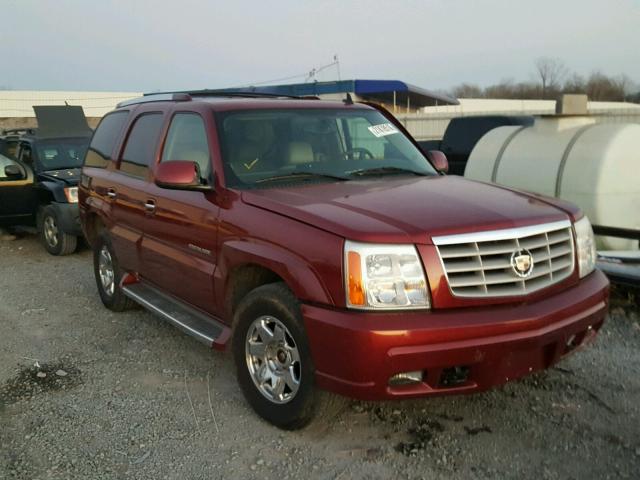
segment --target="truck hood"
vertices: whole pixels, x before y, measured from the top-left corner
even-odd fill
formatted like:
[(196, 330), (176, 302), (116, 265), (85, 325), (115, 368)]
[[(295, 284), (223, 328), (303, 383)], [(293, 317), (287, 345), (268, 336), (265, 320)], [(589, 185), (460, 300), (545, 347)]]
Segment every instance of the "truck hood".
[(39, 178), (43, 181), (51, 181), (60, 182), (70, 186), (75, 186), (78, 184), (81, 171), (79, 168), (71, 168), (73, 169), (50, 170), (44, 171), (39, 173)]
[(292, 187), (242, 191), (242, 199), (247, 204), (289, 217), (350, 239), (367, 242), (396, 243), (430, 243), (433, 236), (516, 227), (569, 219), (568, 213), (539, 198), (454, 176), (434, 176), (430, 177), (399, 177), (306, 185)]

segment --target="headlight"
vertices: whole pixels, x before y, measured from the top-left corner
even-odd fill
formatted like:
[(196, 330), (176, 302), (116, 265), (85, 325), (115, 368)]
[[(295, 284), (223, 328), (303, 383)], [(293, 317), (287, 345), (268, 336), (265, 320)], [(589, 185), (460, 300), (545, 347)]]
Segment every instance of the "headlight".
[(68, 187), (63, 189), (68, 203), (78, 203), (78, 187)]
[(399, 309), (430, 308), (430, 302), (425, 274), (415, 246), (411, 245), (386, 245), (359, 243), (346, 241), (344, 249), (344, 260), (347, 306), (351, 308), (364, 309), (384, 309), (388, 310)]
[(589, 220), (586, 215), (574, 224), (574, 228), (576, 236), (577, 250), (577, 254), (580, 279), (593, 271), (595, 267), (596, 257), (596, 251), (593, 231)]

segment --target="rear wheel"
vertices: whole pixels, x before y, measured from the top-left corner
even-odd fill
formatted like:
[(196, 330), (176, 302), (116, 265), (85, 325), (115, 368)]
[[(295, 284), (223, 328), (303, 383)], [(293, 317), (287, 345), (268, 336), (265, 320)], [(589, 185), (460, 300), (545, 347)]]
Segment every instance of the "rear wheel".
[(233, 344), (233, 353), (237, 371), (238, 381), (245, 397), (256, 412), (264, 419), (281, 428), (289, 430), (302, 428), (310, 422), (318, 412), (319, 408), (329, 401), (329, 394), (317, 391), (314, 378), (315, 370), (304, 328), (298, 300), (284, 283), (275, 283), (256, 288), (241, 301), (236, 311)]
[(123, 273), (120, 268), (106, 233), (102, 233), (98, 237), (94, 245), (93, 253), (94, 267), (94, 273), (99, 294), (104, 305), (111, 310), (116, 311), (123, 311), (131, 308), (135, 306), (135, 302), (129, 298), (125, 296), (120, 287), (120, 283)]
[(68, 255), (74, 252), (77, 247), (77, 237), (64, 232), (61, 228), (57, 214), (53, 206), (45, 206), (39, 216), (39, 229), (41, 240), (45, 248), (50, 254), (58, 256)]

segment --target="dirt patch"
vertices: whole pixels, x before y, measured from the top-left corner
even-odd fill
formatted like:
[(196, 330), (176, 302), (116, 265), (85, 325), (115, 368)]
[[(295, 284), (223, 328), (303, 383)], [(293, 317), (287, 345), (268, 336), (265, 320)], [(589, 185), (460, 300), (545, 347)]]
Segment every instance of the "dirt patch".
[(0, 406), (14, 403), (23, 400), (29, 400), (35, 396), (47, 392), (66, 390), (72, 388), (82, 383), (81, 373), (80, 370), (69, 363), (64, 361), (52, 363), (37, 363), (29, 367), (22, 367), (14, 377), (7, 380), (0, 389)]
[(429, 419), (422, 419), (413, 427), (408, 430), (411, 440), (406, 442), (399, 442), (395, 450), (407, 456), (416, 456), (420, 450), (424, 450), (430, 444), (432, 444), (437, 434), (444, 432), (445, 428), (443, 424), (435, 420)]

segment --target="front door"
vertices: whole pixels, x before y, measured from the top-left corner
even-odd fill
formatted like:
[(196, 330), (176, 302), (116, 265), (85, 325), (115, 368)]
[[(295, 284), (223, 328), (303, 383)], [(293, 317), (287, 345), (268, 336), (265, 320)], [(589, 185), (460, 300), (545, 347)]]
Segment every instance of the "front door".
[(34, 186), (34, 179), (33, 170), (25, 163), (0, 155), (0, 225), (14, 225), (31, 223), (33, 222), (37, 204), (37, 198)]
[[(214, 315), (218, 313), (214, 299), (214, 275), (216, 263), (216, 239), (219, 208), (213, 201), (214, 194), (200, 191), (187, 191), (163, 189), (150, 182), (146, 201), (154, 205), (154, 209), (145, 224), (142, 253), (142, 271), (145, 278), (163, 290), (194, 306)], [(195, 161), (199, 166), (202, 182), (212, 182), (210, 152), (204, 119), (196, 113), (176, 113), (171, 120), (160, 161), (180, 160)]]

